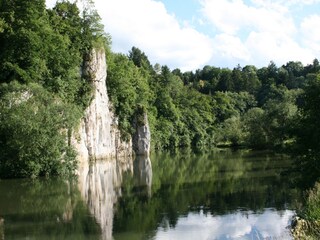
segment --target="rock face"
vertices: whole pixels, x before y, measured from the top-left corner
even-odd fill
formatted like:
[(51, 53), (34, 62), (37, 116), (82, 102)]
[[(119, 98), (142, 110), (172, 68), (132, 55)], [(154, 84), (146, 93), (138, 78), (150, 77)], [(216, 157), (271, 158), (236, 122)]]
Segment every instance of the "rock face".
[(135, 129), (135, 133), (133, 136), (133, 149), (136, 155), (140, 155), (149, 156), (150, 152), (151, 135), (148, 120), (147, 113), (143, 109), (138, 107), (138, 109), (135, 116), (134, 125)]
[(90, 60), (86, 62), (83, 71), (90, 76), (94, 90), (93, 99), (89, 106), (86, 110), (83, 118), (78, 128), (74, 131), (71, 139), (71, 143), (77, 151), (79, 164), (92, 160), (125, 157), (131, 157), (132, 153), (132, 145), (131, 141), (127, 142), (122, 141), (120, 137), (120, 132), (118, 128), (117, 120), (110, 108), (111, 106), (108, 98), (106, 85), (107, 71), (106, 59), (104, 50), (93, 50), (90, 56)]

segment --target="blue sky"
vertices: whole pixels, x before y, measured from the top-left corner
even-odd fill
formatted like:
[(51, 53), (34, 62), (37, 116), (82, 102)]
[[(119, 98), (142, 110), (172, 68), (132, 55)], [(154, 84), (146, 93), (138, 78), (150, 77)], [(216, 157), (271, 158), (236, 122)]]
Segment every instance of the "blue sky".
[[(304, 64), (308, 64), (320, 56), (320, 0), (95, 0), (96, 6), (103, 20), (106, 32), (111, 34), (113, 41), (112, 49), (117, 52), (128, 53), (132, 46), (136, 46), (146, 53), (152, 64), (158, 63), (162, 65), (168, 65), (171, 69), (179, 68), (184, 71), (197, 69), (207, 65), (232, 68), (239, 64), (243, 66), (248, 65), (267, 66), (272, 59), (279, 67), (289, 61), (300, 61)], [(55, 0), (47, 0), (48, 6), (52, 5)]]

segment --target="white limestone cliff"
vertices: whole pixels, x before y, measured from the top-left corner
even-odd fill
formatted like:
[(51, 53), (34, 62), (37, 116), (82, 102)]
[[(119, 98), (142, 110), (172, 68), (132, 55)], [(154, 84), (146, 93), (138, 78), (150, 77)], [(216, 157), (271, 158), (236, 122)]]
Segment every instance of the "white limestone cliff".
[(114, 114), (110, 109), (111, 106), (108, 98), (106, 85), (107, 69), (106, 59), (104, 50), (93, 50), (89, 61), (87, 61), (84, 67), (85, 74), (89, 74), (94, 89), (93, 98), (88, 108), (87, 108), (78, 128), (74, 130), (71, 141), (78, 154), (78, 160), (80, 164), (92, 160), (125, 157), (131, 157), (132, 153), (132, 146), (131, 141), (127, 142), (122, 141), (120, 137), (120, 132), (118, 128), (117, 119)]

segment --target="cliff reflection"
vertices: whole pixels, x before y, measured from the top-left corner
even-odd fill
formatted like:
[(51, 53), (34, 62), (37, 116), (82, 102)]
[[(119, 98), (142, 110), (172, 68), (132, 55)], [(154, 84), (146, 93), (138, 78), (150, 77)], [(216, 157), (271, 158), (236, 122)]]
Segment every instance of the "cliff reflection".
[(145, 195), (151, 197), (152, 174), (152, 168), (151, 161), (149, 156), (137, 156), (134, 162), (134, 170), (135, 184), (136, 192), (140, 192), (140, 194)]
[(78, 182), (81, 195), (87, 205), (90, 212), (93, 215), (100, 226), (102, 231), (102, 239), (107, 240), (112, 239), (112, 231), (114, 211), (113, 207), (121, 193), (121, 189), (122, 177), (124, 172), (133, 172), (133, 167), (132, 160), (127, 160), (123, 161), (119, 160), (102, 160), (92, 163), (83, 165), (80, 169)]

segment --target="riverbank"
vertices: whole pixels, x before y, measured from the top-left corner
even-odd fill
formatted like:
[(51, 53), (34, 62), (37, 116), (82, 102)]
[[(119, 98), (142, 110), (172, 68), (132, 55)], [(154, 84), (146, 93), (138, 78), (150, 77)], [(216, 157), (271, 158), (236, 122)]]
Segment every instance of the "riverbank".
[(316, 221), (309, 221), (299, 217), (295, 217), (292, 222), (292, 230), (291, 230), (293, 238), (296, 240), (316, 240), (320, 238), (320, 220)]
[(293, 220), (292, 223), (292, 234), (295, 239), (306, 239), (311, 240), (316, 239), (320, 239), (320, 182), (317, 182), (313, 188), (307, 192), (307, 196), (305, 204), (303, 208)]

